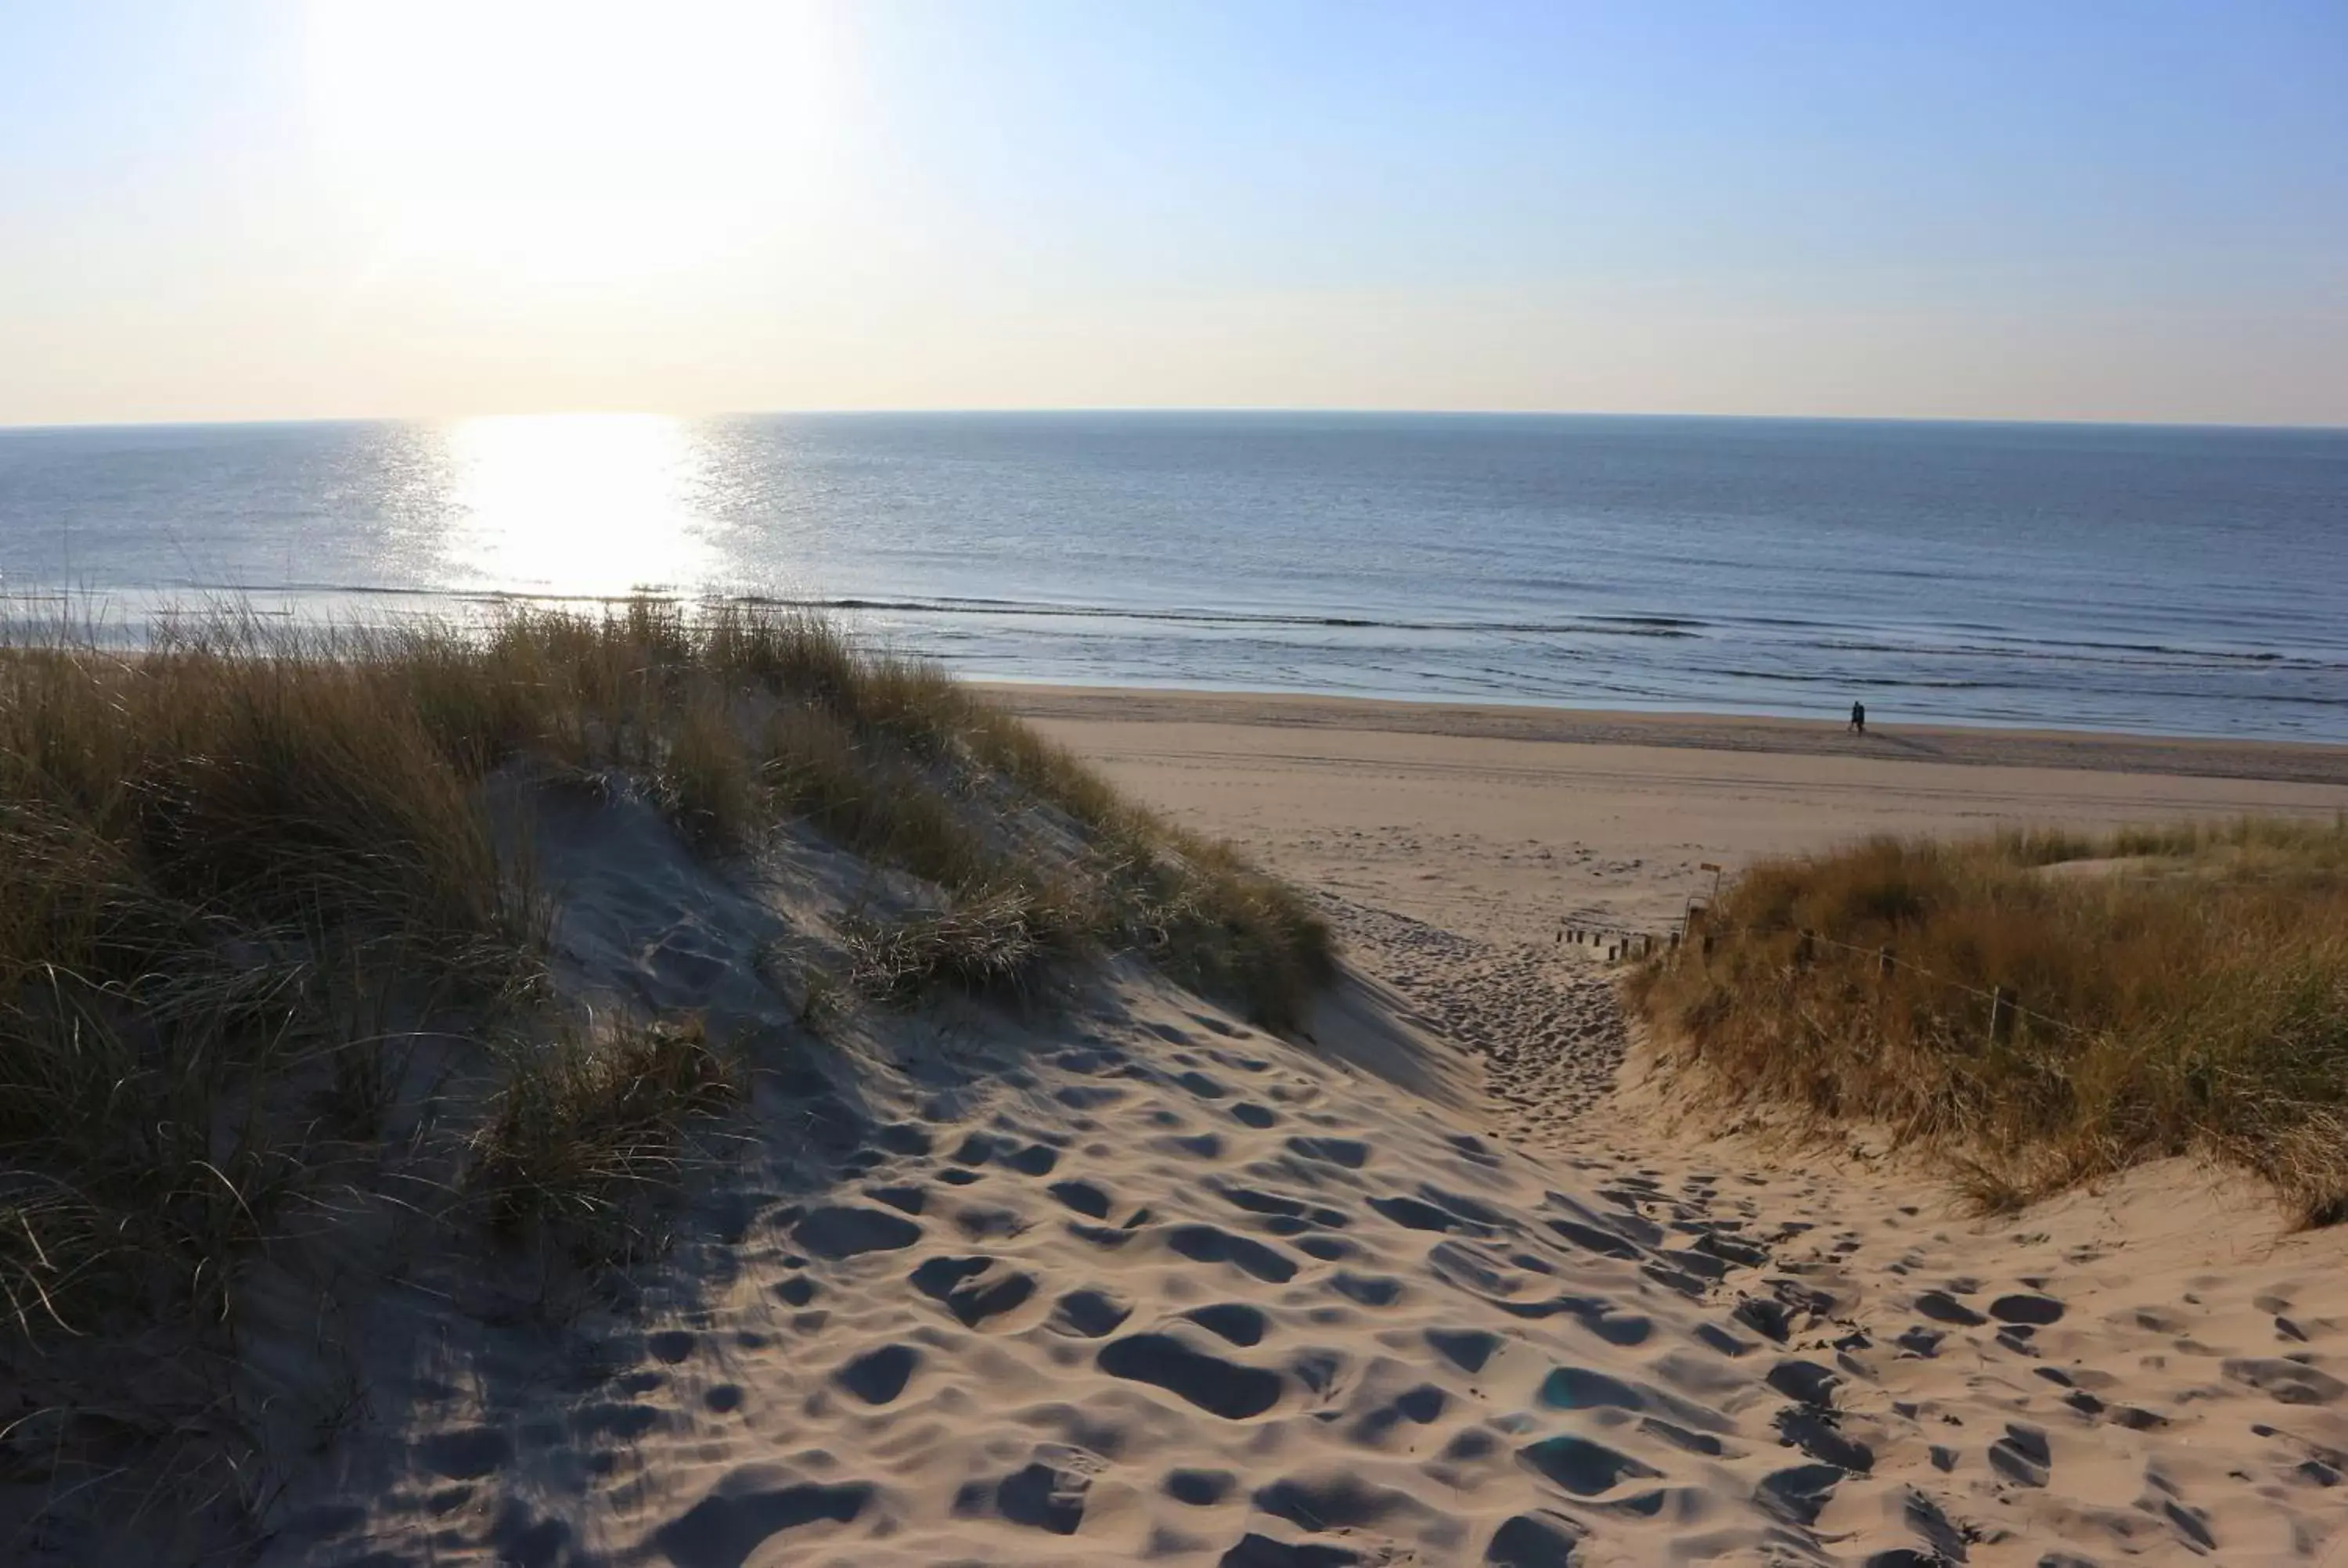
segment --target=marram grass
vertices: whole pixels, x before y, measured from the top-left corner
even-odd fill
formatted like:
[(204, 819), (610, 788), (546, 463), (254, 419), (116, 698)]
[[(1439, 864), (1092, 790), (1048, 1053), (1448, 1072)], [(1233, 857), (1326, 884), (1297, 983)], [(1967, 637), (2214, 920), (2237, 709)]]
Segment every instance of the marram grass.
[(1830, 1119), (1864, 1118), (1956, 1158), (1982, 1205), (2005, 1208), (2156, 1156), (2200, 1152), (2258, 1172), (2310, 1223), (2348, 1218), (2348, 824), (2249, 818), (2229, 824), (2129, 829), (2100, 838), (2058, 832), (2013, 833), (1962, 842), (1879, 839), (1818, 856), (1758, 864), (1730, 889), (1710, 921), (1711, 951), (1699, 940), (1632, 977), (1634, 1002), (1715, 1083)]
[[(230, 612), (170, 622), (133, 652), (72, 629), (16, 629), (0, 649), (0, 1382), (42, 1390), (42, 1421), (0, 1429), (0, 1469), (29, 1433), (62, 1457), (91, 1419), (95, 1442), (195, 1430), (225, 1396), (188, 1347), (232, 1344), (241, 1271), (285, 1238), (287, 1216), (396, 1191), (402, 1213), (494, 1235), (551, 1227), (603, 1257), (632, 1255), (637, 1200), (688, 1157), (687, 1124), (736, 1100), (740, 1068), (689, 1019), (623, 1020), (584, 1029), (551, 995), (540, 954), (550, 910), (491, 807), (493, 774), (544, 788), (630, 781), (705, 856), (755, 855), (796, 824), (932, 889), (930, 913), (845, 932), (864, 989), (907, 1000), (941, 989), (1025, 991), (1051, 965), (1099, 951), (1137, 951), (1275, 1025), (1290, 1023), (1331, 969), (1328, 933), (1294, 892), (1127, 804), (1073, 758), (924, 663), (868, 653), (819, 619), (755, 605), (695, 611), (643, 600), (598, 614), (517, 611), (487, 626), (305, 630)], [(407, 1063), (424, 1052), (441, 1063), (431, 1115), (401, 1105)], [(169, 1386), (180, 1392), (126, 1402), (107, 1389)], [(836, 999), (841, 977), (815, 976), (808, 989)], [(456, 1131), (429, 1158), (421, 1127)]]

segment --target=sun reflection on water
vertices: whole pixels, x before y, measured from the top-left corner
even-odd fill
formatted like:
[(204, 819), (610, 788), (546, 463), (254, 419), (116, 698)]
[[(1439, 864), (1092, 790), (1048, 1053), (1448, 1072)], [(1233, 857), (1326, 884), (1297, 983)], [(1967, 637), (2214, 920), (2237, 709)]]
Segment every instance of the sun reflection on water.
[(454, 513), (446, 544), (449, 565), (468, 588), (577, 598), (621, 595), (641, 589), (692, 589), (712, 577), (716, 553), (693, 506), (704, 485), (704, 456), (691, 428), (680, 420), (653, 415), (580, 414), (473, 418), (453, 425), (446, 432)]

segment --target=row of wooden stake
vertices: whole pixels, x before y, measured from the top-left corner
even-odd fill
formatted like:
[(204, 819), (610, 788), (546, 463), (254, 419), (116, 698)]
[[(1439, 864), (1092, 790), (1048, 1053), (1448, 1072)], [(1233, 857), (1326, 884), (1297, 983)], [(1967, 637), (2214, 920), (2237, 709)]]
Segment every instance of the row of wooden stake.
[(1557, 939), (1559, 945), (1579, 945), (1601, 950), (1606, 961), (1620, 961), (1678, 950), (1682, 940), (1681, 932), (1675, 929), (1665, 933), (1631, 932), (1567, 925), (1560, 927)]

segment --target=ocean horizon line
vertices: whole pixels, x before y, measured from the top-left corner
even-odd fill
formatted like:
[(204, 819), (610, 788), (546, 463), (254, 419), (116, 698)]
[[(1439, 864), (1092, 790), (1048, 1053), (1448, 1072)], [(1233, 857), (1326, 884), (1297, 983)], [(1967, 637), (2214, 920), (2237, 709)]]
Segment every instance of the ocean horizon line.
[(652, 418), (690, 421), (780, 419), (995, 419), (1169, 418), (1545, 421), (2025, 429), (2125, 430), (2297, 435), (2348, 435), (2348, 424), (2281, 424), (2218, 420), (2141, 419), (2066, 416), (1818, 414), (1565, 409), (1450, 409), (1391, 406), (1208, 405), (1041, 405), (1009, 406), (827, 406), (676, 410), (652, 406), (550, 407), (426, 414), (343, 414), (136, 419), (87, 419), (0, 423), (0, 436), (88, 431), (294, 429), (389, 425), (439, 426), (481, 420), (590, 418)]
[(117, 615), (223, 594), (254, 607), (369, 617), (394, 605), (472, 615), (484, 600), (586, 600), (640, 593), (791, 600), (957, 669), (1032, 678), (1485, 700), (1811, 709), (1821, 692), (1871, 692), (1914, 717), (2348, 741), (2348, 645), (2333, 610), (2348, 565), (2348, 434), (2259, 429), (1647, 415), (1262, 411), (966, 410), (718, 416), (89, 427), (0, 435), (0, 569), (11, 597), (97, 589)]

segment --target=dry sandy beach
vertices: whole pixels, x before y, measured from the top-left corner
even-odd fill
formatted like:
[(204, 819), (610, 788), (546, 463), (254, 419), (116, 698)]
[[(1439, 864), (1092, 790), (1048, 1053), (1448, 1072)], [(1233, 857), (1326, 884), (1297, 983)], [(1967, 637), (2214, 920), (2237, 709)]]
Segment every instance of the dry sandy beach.
[[(2265, 780), (2257, 749), (1989, 735), (1854, 738), (1790, 726), (1570, 718), (1265, 700), (1017, 691), (1012, 700), (1135, 794), (1324, 894), (1353, 966), (1298, 1044), (1272, 1038), (1134, 965), (1033, 1019), (981, 1009), (860, 1020), (836, 1035), (822, 1081), (788, 1085), (643, 1296), (592, 1307), (560, 1355), (524, 1326), (417, 1346), (392, 1307), (377, 1323), (368, 1398), (396, 1438), (355, 1441), (288, 1499), (269, 1562), (362, 1563), (1160, 1563), (1287, 1568), (1373, 1564), (2035, 1563), (2348, 1562), (2348, 1236), (2284, 1234), (2259, 1194), (2177, 1161), (1993, 1223), (1966, 1218), (1931, 1172), (1851, 1148), (1800, 1149), (1682, 1115), (1624, 1026), (1606, 970), (1553, 937), (1561, 920), (1660, 923), (1721, 866), (1876, 831), (2348, 808), (2348, 758), (2281, 751)], [(595, 918), (556, 934), (562, 953), (684, 1005), (707, 990), (753, 1021), (768, 1004), (736, 972), (728, 931), (838, 904), (837, 869), (804, 856), (728, 888), (650, 841), (551, 866)]]
[(1713, 882), (1706, 860), (1733, 869), (1757, 856), (1804, 851), (1869, 833), (1962, 833), (2021, 823), (2088, 827), (2259, 812), (2335, 813), (2348, 808), (2348, 749), (2075, 733), (1877, 725), (1862, 738), (1834, 723), (1407, 703), (1315, 697), (998, 686), (994, 694), (1145, 799), (1204, 829), (1233, 839), (1296, 881), (1467, 935), (1498, 939), (1529, 939), (1570, 919), (1661, 926)]

